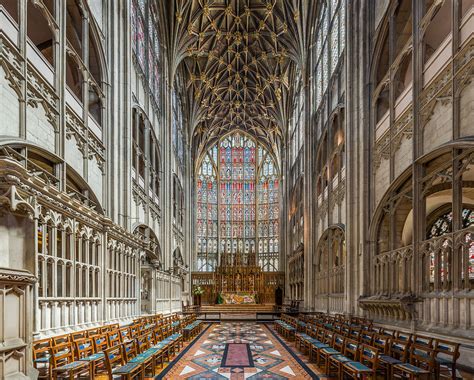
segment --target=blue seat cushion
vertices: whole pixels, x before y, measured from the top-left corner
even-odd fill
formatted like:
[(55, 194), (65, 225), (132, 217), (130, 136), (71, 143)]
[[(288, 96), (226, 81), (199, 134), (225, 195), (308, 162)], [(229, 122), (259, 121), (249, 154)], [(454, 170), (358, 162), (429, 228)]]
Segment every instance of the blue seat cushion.
[(81, 368), (82, 367), (87, 367), (89, 364), (87, 362), (83, 361), (75, 361), (53, 369), (53, 371), (67, 371)]
[(148, 360), (152, 357), (153, 353), (150, 352), (146, 351), (138, 355), (129, 361), (129, 363), (143, 363), (143, 362)]
[(326, 344), (318, 342), (319, 343), (313, 343), (311, 344), (312, 346), (320, 349), (324, 348), (328, 348), (330, 347)]
[(396, 368), (401, 370), (404, 371), (415, 374), (426, 374), (430, 372), (428, 371), (423, 369), (415, 366), (411, 364), (407, 363), (403, 363), (399, 364), (396, 364), (395, 367)]
[(141, 363), (136, 363), (128, 362), (128, 363), (120, 367), (116, 368), (111, 372), (114, 374), (127, 374), (135, 370), (140, 367), (141, 367)]
[(41, 363), (48, 363), (50, 360), (50, 355), (46, 355), (48, 356), (45, 356), (35, 359), (34, 362)]
[(379, 357), (380, 361), (391, 365), (402, 363), (403, 362), (399, 360), (388, 355), (380, 355)]
[(96, 353), (91, 355), (80, 359), (82, 361), (93, 361), (104, 358), (105, 357), (104, 353)]
[(356, 372), (372, 372), (372, 370), (370, 368), (359, 362), (353, 361), (349, 361), (344, 363), (344, 366)]
[(348, 358), (343, 355), (339, 355), (335, 354), (337, 355), (333, 355), (332, 354), (331, 359), (333, 359), (339, 362), (343, 363), (351, 361), (352, 360)]
[(336, 354), (340, 354), (341, 353), (337, 350), (331, 347), (329, 347), (321, 349), (321, 352), (325, 354), (332, 355)]

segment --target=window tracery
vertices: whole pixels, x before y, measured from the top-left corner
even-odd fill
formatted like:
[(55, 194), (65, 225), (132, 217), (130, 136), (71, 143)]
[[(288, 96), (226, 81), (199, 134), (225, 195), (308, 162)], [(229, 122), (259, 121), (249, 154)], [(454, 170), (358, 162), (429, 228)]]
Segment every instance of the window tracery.
[(218, 263), (218, 253), (245, 253), (256, 252), (259, 265), (266, 271), (277, 271), (279, 267), (279, 181), (278, 171), (272, 155), (248, 136), (237, 132), (223, 138), (206, 153), (200, 165), (196, 180), (197, 192), (197, 270), (202, 271), (213, 271)]
[[(155, 196), (155, 203), (159, 201), (160, 194), (161, 166), (160, 144), (144, 113), (136, 107), (132, 109), (132, 167), (134, 171), (136, 183), (147, 187)], [(147, 170), (149, 182), (145, 185), (146, 174)], [(149, 139), (148, 150), (146, 148), (146, 139)]]
[(162, 98), (161, 92), (162, 72), (162, 55), (160, 41), (156, 25), (156, 16), (152, 10), (151, 5), (148, 1), (142, 0), (133, 0), (131, 10), (131, 21), (132, 49), (135, 59), (140, 70), (146, 79), (151, 97), (154, 101), (156, 106), (160, 109)]
[(315, 108), (317, 109), (321, 103), (323, 96), (327, 89), (329, 84), (329, 80), (333, 74), (343, 53), (345, 46), (345, 13), (346, 9), (345, 2), (340, 0), (334, 0), (326, 3), (321, 9), (315, 30), (318, 32), (313, 50), (313, 61), (314, 69), (313, 73), (314, 81), (313, 89), (315, 102)]
[[(449, 267), (451, 248), (449, 238), (441, 242), (440, 257), (437, 257), (436, 253), (433, 249), (429, 254), (429, 263), (430, 283), (434, 283), (437, 273), (436, 269), (439, 265), (438, 271), (442, 281), (449, 281)], [(452, 210), (448, 210), (436, 217), (427, 230), (427, 239), (435, 239), (453, 232), (452, 224), (453, 220), (453, 214)], [(463, 243), (469, 251), (467, 263), (469, 280), (474, 280), (474, 240), (471, 234), (465, 234)], [(462, 219), (461, 229), (464, 229), (474, 225), (474, 210), (470, 208), (463, 208), (461, 215)], [(464, 272), (462, 272), (462, 277), (464, 277)]]
[(180, 181), (176, 173), (173, 177), (173, 217), (175, 226), (181, 229), (183, 228), (184, 216), (184, 192)]
[(185, 139), (183, 127), (183, 119), (181, 102), (177, 88), (176, 90), (177, 85), (176, 84), (173, 90), (172, 101), (172, 139), (173, 147), (178, 164), (182, 170), (184, 166), (184, 151)]

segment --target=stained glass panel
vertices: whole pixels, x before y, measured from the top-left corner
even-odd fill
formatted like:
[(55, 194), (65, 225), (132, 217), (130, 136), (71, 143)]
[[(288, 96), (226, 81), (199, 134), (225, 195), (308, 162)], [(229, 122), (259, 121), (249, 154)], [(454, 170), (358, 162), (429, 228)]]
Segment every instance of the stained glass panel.
[(146, 0), (132, 0), (131, 16), (132, 44), (132, 50), (139, 67), (148, 83), (149, 90), (154, 99), (157, 106), (161, 106), (161, 97), (160, 74), (162, 70), (161, 65), (161, 48), (157, 31), (155, 25), (156, 20), (153, 16), (153, 12), (151, 8), (147, 9), (150, 5)]
[(217, 225), (218, 221), (217, 216), (217, 180), (214, 161), (208, 153), (204, 158), (197, 179), (196, 187), (197, 199), (197, 221), (196, 225), (197, 235), (197, 246), (198, 270), (203, 271), (213, 271), (217, 263)]
[[(224, 138), (215, 146), (209, 150), (201, 164), (197, 181), (197, 225), (198, 270), (203, 271), (213, 270), (217, 264), (218, 248), (220, 253), (254, 252), (257, 246), (264, 271), (278, 271), (278, 247), (279, 181), (278, 172), (273, 159), (264, 149), (247, 136), (238, 132)], [(212, 249), (209, 248), (212, 238)]]
[(317, 30), (316, 43), (314, 47), (315, 56), (314, 61), (314, 75), (315, 85), (313, 89), (315, 92), (314, 96), (316, 109), (320, 105), (329, 83), (329, 81), (334, 72), (341, 57), (345, 44), (345, 2), (337, 0), (331, 0), (329, 5), (321, 9)]
[[(428, 229), (427, 234), (427, 238), (430, 239), (437, 238), (452, 232), (452, 226), (453, 216), (452, 211), (449, 211), (437, 218)], [(466, 234), (465, 237), (469, 252), (468, 256), (467, 264), (469, 280), (474, 278), (474, 243), (470, 234)], [(469, 227), (474, 224), (474, 210), (466, 208), (464, 208), (461, 215), (462, 219), (462, 229)], [(439, 257), (438, 271), (441, 279), (445, 279), (448, 278), (448, 268), (446, 264), (447, 261), (445, 257)], [(433, 283), (435, 279), (436, 271), (436, 263), (435, 252), (430, 252), (430, 266), (429, 270), (430, 274), (430, 282)], [(442, 244), (445, 250), (441, 250), (441, 256), (447, 251), (448, 245), (448, 240), (445, 240)], [(463, 272), (461, 276), (465, 276)]]

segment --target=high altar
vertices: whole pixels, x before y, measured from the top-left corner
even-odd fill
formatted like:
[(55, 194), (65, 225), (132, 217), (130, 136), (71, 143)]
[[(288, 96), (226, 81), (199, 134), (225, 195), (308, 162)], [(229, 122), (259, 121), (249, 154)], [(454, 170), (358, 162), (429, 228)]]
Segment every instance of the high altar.
[(245, 254), (237, 253), (233, 255), (226, 253), (221, 256), (221, 262), (215, 272), (215, 292), (221, 296), (221, 301), (225, 304), (250, 304), (258, 302), (258, 293), (263, 284), (263, 273), (260, 267), (256, 263), (256, 255), (253, 253)]
[(261, 267), (257, 263), (257, 258), (255, 253), (251, 252), (246, 254), (238, 252), (236, 253), (221, 253), (220, 262), (215, 271), (206, 273), (202, 272), (192, 272), (192, 279), (193, 286), (200, 286), (205, 289), (205, 293), (203, 297), (203, 304), (210, 304), (221, 303), (226, 304), (275, 304), (275, 290), (278, 286), (283, 287), (284, 281), (284, 272), (263, 272)]

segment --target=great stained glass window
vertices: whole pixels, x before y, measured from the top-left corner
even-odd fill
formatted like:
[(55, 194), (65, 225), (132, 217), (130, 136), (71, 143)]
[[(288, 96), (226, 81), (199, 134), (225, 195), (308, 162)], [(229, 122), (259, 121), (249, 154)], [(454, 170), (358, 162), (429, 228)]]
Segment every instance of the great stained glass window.
[(196, 182), (197, 192), (197, 270), (202, 271), (213, 271), (218, 263), (218, 255), (222, 253), (243, 253), (256, 252), (259, 264), (265, 271), (277, 271), (279, 264), (279, 227), (278, 223), (279, 211), (279, 175), (273, 157), (261, 146), (244, 134), (236, 132), (224, 138), (207, 152), (200, 166)]

